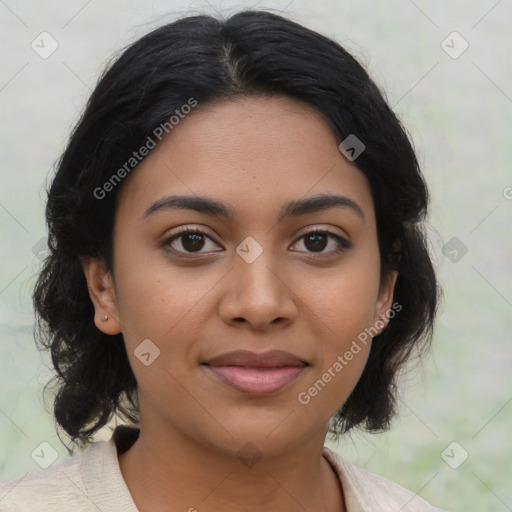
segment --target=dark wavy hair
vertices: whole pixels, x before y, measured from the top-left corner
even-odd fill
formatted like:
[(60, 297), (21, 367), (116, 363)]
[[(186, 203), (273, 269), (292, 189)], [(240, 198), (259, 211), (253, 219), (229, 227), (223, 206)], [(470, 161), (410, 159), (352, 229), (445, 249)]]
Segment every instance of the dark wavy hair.
[(99, 257), (112, 272), (113, 227), (117, 196), (122, 187), (122, 182), (100, 200), (93, 193), (141, 147), (151, 133), (192, 97), (201, 105), (254, 95), (281, 95), (299, 100), (321, 112), (340, 142), (353, 133), (367, 147), (354, 163), (369, 181), (375, 208), (382, 277), (395, 268), (399, 273), (392, 299), (403, 307), (372, 344), (368, 362), (353, 392), (331, 421), (329, 431), (336, 437), (356, 426), (371, 431), (387, 430), (397, 409), (397, 375), (414, 353), (422, 354), (430, 345), (440, 291), (429, 252), (424, 225), (429, 193), (408, 134), (365, 69), (337, 42), (272, 12), (248, 10), (220, 19), (205, 15), (188, 16), (154, 30), (126, 48), (104, 71), (71, 135), (49, 189), (46, 210), (49, 252), (35, 286), (33, 298), (36, 314), (35, 338), (41, 348), (50, 350), (56, 376), (51, 382), (59, 383), (53, 407), (56, 420), (75, 443), (87, 444), (93, 434), (117, 415), (130, 423), (138, 424), (137, 383), (128, 360), (122, 334), (108, 336), (94, 326), (94, 310), (79, 257), (85, 256)]

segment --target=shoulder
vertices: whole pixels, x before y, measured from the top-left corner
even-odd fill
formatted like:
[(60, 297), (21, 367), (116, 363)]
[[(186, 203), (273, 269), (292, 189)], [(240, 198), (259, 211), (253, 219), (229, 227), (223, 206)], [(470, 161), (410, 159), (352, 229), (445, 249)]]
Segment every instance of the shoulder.
[(97, 441), (90, 444), (83, 453), (74, 456), (49, 469), (30, 472), (18, 478), (0, 484), (0, 511), (5, 512), (30, 512), (79, 510), (83, 512), (103, 510), (128, 511), (136, 510), (120, 473), (115, 446), (112, 441)]
[(14, 512), (44, 510), (54, 507), (58, 510), (65, 506), (72, 510), (73, 504), (80, 501), (85, 490), (81, 476), (81, 469), (83, 461), (83, 454), (78, 454), (51, 468), (30, 472), (18, 478), (0, 484), (0, 509), (4, 512)]
[(370, 472), (359, 467), (345, 459), (328, 447), (324, 447), (323, 455), (328, 461), (338, 474), (345, 496), (349, 512), (360, 512), (368, 510), (378, 510), (382, 512), (395, 512), (399, 510), (403, 512), (447, 512), (429, 503), (411, 491), (388, 479)]

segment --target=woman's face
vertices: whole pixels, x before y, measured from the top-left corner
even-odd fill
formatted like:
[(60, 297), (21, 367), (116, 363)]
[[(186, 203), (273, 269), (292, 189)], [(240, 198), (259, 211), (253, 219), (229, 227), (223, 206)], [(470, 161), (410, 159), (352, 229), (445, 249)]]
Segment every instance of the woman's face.
[[(292, 99), (253, 97), (197, 108), (182, 120), (126, 180), (120, 193), (115, 219), (113, 289), (91, 294), (96, 307), (96, 325), (106, 333), (122, 332), (137, 383), (142, 427), (163, 433), (180, 433), (223, 453), (236, 453), (249, 442), (268, 455), (314, 440), (323, 444), (329, 420), (347, 399), (364, 369), (372, 341), (360, 342), (363, 331), (380, 323), (378, 318), (390, 308), (396, 274), (381, 283), (375, 214), (369, 186), (365, 175), (339, 153), (336, 139), (324, 120), (312, 109)], [(287, 351), (273, 358), (269, 351)], [(91, 287), (93, 272), (85, 270)], [(105, 314), (110, 315), (107, 323), (98, 320)], [(331, 195), (330, 200), (312, 198)], [(239, 354), (229, 355), (233, 351), (250, 351)]]

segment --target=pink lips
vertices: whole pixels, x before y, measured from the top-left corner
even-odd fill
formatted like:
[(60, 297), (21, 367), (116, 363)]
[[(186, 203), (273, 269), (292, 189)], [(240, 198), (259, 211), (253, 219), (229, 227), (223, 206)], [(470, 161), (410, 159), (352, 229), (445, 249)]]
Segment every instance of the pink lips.
[(296, 356), (287, 352), (275, 350), (258, 354), (245, 350), (239, 350), (218, 356), (204, 363), (207, 369), (222, 381), (238, 391), (255, 395), (264, 395), (276, 392), (291, 384), (308, 365)]

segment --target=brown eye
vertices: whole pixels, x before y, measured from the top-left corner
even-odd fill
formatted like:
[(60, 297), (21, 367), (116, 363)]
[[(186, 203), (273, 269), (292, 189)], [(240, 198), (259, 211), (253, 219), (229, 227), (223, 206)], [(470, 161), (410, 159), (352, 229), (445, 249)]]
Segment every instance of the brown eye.
[(314, 234), (309, 234), (305, 236), (305, 245), (309, 250), (314, 251), (323, 251), (327, 245), (328, 241), (328, 236), (323, 233), (312, 233)]
[[(352, 246), (352, 244), (347, 240), (333, 233), (326, 231), (319, 231), (317, 230), (303, 235), (299, 240), (303, 241), (304, 246), (307, 252), (330, 255), (340, 253)], [(331, 239), (335, 241), (331, 250), (324, 250), (329, 246), (329, 242)]]
[[(204, 232), (198, 229), (190, 230), (192, 229), (186, 229), (169, 237), (163, 242), (163, 246), (173, 252), (185, 255), (187, 254), (196, 253), (200, 254), (204, 252), (208, 252), (212, 249), (208, 249), (208, 241), (213, 242), (212, 246), (213, 250), (217, 245), (210, 236), (209, 236)], [(203, 251), (206, 245), (208, 251)]]
[(200, 250), (204, 247), (205, 242), (203, 234), (193, 233), (181, 235), (182, 239), (181, 243), (183, 248), (188, 251), (192, 252)]

